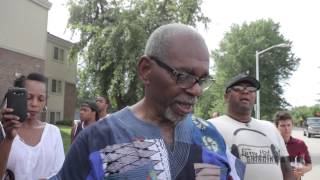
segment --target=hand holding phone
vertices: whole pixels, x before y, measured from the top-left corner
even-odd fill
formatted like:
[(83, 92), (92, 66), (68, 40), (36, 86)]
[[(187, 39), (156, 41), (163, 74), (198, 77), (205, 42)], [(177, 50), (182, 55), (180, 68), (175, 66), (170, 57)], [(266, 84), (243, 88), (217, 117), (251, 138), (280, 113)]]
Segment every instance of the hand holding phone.
[(0, 137), (0, 141), (4, 139), (6, 136), (10, 139), (12, 139), (16, 136), (17, 132), (17, 129), (21, 126), (21, 122), (23, 122), (27, 117), (27, 92), (25, 88), (19, 88), (15, 87), (13, 88), (9, 88), (7, 92), (3, 101), (2, 106), (6, 99), (6, 105), (7, 106), (2, 109), (1, 108)]
[(2, 127), (1, 127), (0, 131), (2, 140), (5, 138), (7, 138), (9, 140), (13, 140), (17, 134), (18, 129), (20, 128), (22, 124), (20, 120), (19, 122), (19, 117), (15, 115), (9, 113), (13, 112), (13, 110), (8, 108), (5, 108), (1, 110), (2, 117), (0, 122)]

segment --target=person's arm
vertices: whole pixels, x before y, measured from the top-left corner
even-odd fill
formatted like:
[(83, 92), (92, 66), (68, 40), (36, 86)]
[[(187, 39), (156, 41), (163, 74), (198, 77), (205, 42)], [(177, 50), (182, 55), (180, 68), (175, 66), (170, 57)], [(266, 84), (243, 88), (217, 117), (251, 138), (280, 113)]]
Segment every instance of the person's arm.
[(303, 142), (304, 150), (304, 158), (305, 164), (302, 169), (302, 174), (303, 172), (302, 176), (303, 175), (308, 172), (311, 171), (312, 167), (312, 164), (310, 155), (308, 150), (308, 146), (304, 143), (306, 142)]
[(89, 156), (90, 156), (88, 144), (88, 133), (80, 133), (71, 145), (70, 149), (66, 157), (62, 167), (58, 173), (54, 176), (48, 179), (53, 180), (58, 180), (79, 179), (86, 179), (89, 174), (90, 168), (90, 163)]
[(302, 178), (300, 177), (304, 175), (304, 174), (312, 169), (312, 165), (310, 164), (305, 164), (307, 165), (302, 165), (299, 167), (294, 168), (293, 173), (296, 178), (298, 179)]
[(303, 175), (308, 172), (312, 170), (312, 164), (305, 164), (302, 168), (302, 175)]
[(312, 165), (310, 164), (305, 164), (307, 165), (303, 165), (300, 167), (296, 168), (293, 172), (295, 177), (298, 178), (299, 178), (304, 175), (304, 174), (312, 169)]
[(12, 144), (13, 140), (11, 140), (7, 138), (6, 138), (1, 142), (0, 147), (0, 152), (1, 150), (0, 157), (0, 179), (2, 179), (5, 174), (6, 170), (7, 163), (8, 159)]
[(14, 111), (12, 109), (6, 108), (1, 111), (2, 117), (2, 124), (6, 135), (2, 142), (0, 142), (0, 152), (1, 150), (0, 157), (0, 179), (2, 179), (5, 174), (7, 163), (11, 149), (13, 141), (17, 133), (18, 128), (21, 126), (21, 122), (19, 121), (19, 117), (14, 115), (6, 114), (6, 113)]
[(294, 177), (292, 169), (290, 165), (289, 157), (281, 157), (280, 159), (280, 163), (283, 176), (283, 179), (286, 180), (295, 180), (295, 177)]

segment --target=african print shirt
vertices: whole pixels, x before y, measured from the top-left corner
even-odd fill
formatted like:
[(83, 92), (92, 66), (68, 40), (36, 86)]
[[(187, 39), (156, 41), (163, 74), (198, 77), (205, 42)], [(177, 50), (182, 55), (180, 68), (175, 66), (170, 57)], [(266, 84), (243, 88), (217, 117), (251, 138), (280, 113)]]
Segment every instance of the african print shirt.
[(230, 169), (225, 152), (226, 146), (222, 137), (214, 127), (205, 121), (189, 115), (182, 121), (177, 124), (174, 131), (174, 142), (173, 147), (168, 147), (164, 141), (159, 128), (151, 124), (137, 118), (128, 107), (127, 107), (103, 120), (85, 129), (79, 135), (72, 145), (62, 169), (57, 176), (51, 179), (66, 179), (109, 180), (118, 179), (147, 180), (174, 180), (172, 179), (190, 180), (194, 179), (201, 171), (205, 170), (205, 166), (197, 166), (200, 164), (209, 164), (219, 166), (221, 170), (220, 180), (227, 180)]

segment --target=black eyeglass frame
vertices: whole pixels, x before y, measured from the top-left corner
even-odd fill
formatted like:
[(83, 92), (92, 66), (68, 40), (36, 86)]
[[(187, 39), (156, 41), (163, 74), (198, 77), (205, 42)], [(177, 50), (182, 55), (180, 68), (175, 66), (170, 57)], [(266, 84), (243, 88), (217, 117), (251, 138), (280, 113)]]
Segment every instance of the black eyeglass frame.
[[(211, 85), (213, 80), (211, 76), (208, 75), (205, 77), (200, 78), (191, 74), (184, 72), (180, 72), (174, 68), (168, 65), (162, 61), (158, 57), (154, 56), (147, 56), (152, 60), (160, 67), (166, 70), (174, 76), (177, 85), (178, 85), (182, 88), (183, 88), (187, 89), (192, 87), (197, 83), (199, 84), (202, 89), (206, 89)], [(189, 84), (187, 80), (186, 82), (187, 79), (193, 79), (193, 81), (188, 81), (191, 83)], [(185, 78), (181, 80), (181, 77), (183, 77)], [(180, 79), (181, 81), (178, 80)], [(187, 85), (186, 83), (187, 81)], [(211, 83), (208, 83), (209, 82)]]

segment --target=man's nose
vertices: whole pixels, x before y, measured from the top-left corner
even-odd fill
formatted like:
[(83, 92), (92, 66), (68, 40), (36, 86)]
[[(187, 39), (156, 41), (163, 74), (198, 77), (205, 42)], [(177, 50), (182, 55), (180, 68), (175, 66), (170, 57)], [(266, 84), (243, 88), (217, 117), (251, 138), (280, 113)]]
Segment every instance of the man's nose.
[(240, 92), (245, 93), (250, 93), (250, 90), (249, 92), (248, 87), (244, 87), (244, 89)]
[(186, 93), (187, 92), (193, 96), (197, 97), (201, 96), (201, 95), (203, 91), (202, 87), (198, 84), (200, 83), (196, 83), (191, 87), (186, 89)]

